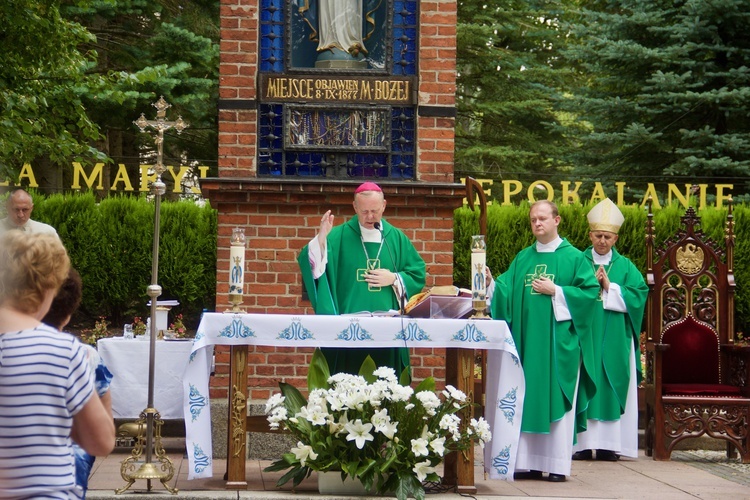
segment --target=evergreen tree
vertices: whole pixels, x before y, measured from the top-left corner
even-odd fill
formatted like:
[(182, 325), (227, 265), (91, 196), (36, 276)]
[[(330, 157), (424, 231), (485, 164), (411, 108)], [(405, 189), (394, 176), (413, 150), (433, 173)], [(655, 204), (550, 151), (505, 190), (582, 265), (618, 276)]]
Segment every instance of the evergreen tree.
[(474, 0), (462, 0), (458, 5), (457, 50), (458, 81), (457, 87), (456, 162), (455, 171), (457, 177), (468, 175), (495, 178), (523, 178), (527, 173), (530, 180), (551, 175), (563, 168), (558, 159), (568, 145), (561, 123), (562, 115), (555, 113), (549, 85), (563, 86), (570, 76), (559, 64), (559, 51), (565, 41), (559, 30), (559, 23), (567, 8), (568, 1), (514, 0), (497, 4)]
[(623, 175), (646, 182), (660, 178), (665, 182), (694, 184), (712, 182), (718, 178), (735, 183), (735, 193), (749, 188), (739, 184), (750, 172), (750, 3), (746, 0), (601, 0), (586, 2), (579, 19), (569, 27), (575, 42), (569, 46), (565, 56), (587, 79), (562, 101), (563, 108), (577, 114), (580, 145), (571, 161), (598, 179), (610, 177), (622, 179)]
[(55, 189), (70, 185), (72, 160), (88, 165), (112, 158), (117, 163), (125, 163), (135, 175), (145, 153), (154, 148), (153, 137), (139, 133), (133, 122), (143, 112), (149, 120), (156, 116), (151, 104), (163, 95), (172, 106), (167, 119), (181, 115), (191, 125), (181, 136), (171, 133), (165, 144), (165, 164), (177, 166), (187, 162), (215, 166), (218, 152), (217, 100), (218, 94), (219, 28), (218, 2), (210, 0), (8, 0), (0, 3), (0, 38), (3, 48), (0, 54), (0, 179), (9, 178), (14, 181), (24, 163), (33, 163), (36, 179), (42, 188)]
[(93, 0), (84, 7), (68, 7), (66, 15), (87, 27), (96, 39), (86, 47), (99, 54), (98, 65), (91, 71), (99, 74), (120, 76), (116, 88), (89, 95), (86, 104), (89, 114), (102, 130), (106, 139), (100, 146), (118, 163), (123, 163), (136, 173), (145, 152), (154, 149), (153, 135), (140, 134), (133, 122), (142, 113), (150, 120), (157, 114), (152, 105), (161, 95), (172, 107), (167, 113), (167, 119), (174, 120), (180, 114), (190, 125), (181, 135), (169, 130), (164, 145), (164, 163), (176, 167), (187, 162), (216, 166), (218, 151), (218, 115), (217, 110), (219, 50), (219, 3), (212, 0)]

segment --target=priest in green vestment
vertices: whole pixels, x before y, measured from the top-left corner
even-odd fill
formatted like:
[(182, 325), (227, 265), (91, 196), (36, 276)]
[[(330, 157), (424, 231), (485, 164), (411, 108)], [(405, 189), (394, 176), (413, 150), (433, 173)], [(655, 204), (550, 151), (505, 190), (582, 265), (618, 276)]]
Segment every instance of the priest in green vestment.
[(521, 425), (521, 435), (515, 467), (515, 479), (544, 479), (543, 472), (549, 472), (548, 481), (563, 482), (570, 473), (572, 449), (576, 424), (576, 407), (584, 408), (595, 391), (592, 375), (594, 366), (591, 313), (599, 292), (599, 286), (590, 263), (579, 250), (557, 234), (560, 218), (556, 205), (548, 201), (538, 201), (530, 209), (530, 223), (536, 242), (523, 250), (515, 257), (507, 271), (497, 278), (492, 291), (491, 308), (492, 318), (508, 322), (524, 372), (526, 386)]
[[(329, 209), (322, 217), (318, 234), (302, 250), (298, 258), (305, 288), (316, 314), (349, 314), (368, 311), (399, 311), (412, 295), (421, 292), (425, 285), (426, 270), (424, 261), (406, 235), (382, 218), (386, 205), (382, 189), (374, 182), (365, 182), (356, 189), (353, 205), (356, 216), (344, 223), (334, 227), (334, 217)], [(351, 348), (322, 348), (332, 374), (342, 372), (356, 374), (367, 355), (371, 355), (377, 366), (392, 366), (398, 376), (411, 365), (407, 346), (396, 348), (359, 349)]]
[(640, 348), (640, 333), (648, 289), (642, 274), (631, 261), (617, 252), (614, 246), (618, 238), (618, 232), (625, 219), (616, 205), (608, 198), (598, 203), (587, 215), (590, 229), (589, 235), (592, 245), (584, 251), (584, 255), (595, 273), (602, 289), (593, 312), (594, 363), (595, 369), (593, 374), (597, 390), (586, 411), (588, 422), (586, 431), (578, 435), (578, 441), (574, 447), (573, 460), (591, 460), (596, 449), (596, 460), (615, 461), (622, 455), (634, 458), (638, 458), (638, 420), (637, 387), (641, 377)]

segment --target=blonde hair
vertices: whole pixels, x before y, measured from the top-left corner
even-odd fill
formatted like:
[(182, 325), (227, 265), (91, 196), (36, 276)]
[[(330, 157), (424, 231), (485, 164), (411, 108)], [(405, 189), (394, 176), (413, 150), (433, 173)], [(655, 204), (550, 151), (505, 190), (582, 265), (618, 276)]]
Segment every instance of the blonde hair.
[(20, 312), (31, 314), (39, 309), (48, 291), (51, 290), (56, 293), (69, 274), (70, 262), (66, 250), (56, 235), (46, 234), (28, 234), (12, 229), (0, 237), (0, 304), (9, 305)]

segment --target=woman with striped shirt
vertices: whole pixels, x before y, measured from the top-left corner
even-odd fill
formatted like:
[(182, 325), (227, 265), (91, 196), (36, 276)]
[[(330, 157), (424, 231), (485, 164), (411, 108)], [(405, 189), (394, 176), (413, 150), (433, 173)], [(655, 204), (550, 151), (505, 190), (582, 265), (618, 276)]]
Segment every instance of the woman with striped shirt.
[(82, 498), (83, 493), (76, 484), (72, 445), (73, 439), (92, 455), (105, 456), (114, 448), (114, 424), (96, 393), (83, 346), (73, 337), (41, 323), (58, 289), (67, 276), (70, 264), (67, 254), (59, 239), (54, 236), (11, 231), (0, 237), (0, 498)]

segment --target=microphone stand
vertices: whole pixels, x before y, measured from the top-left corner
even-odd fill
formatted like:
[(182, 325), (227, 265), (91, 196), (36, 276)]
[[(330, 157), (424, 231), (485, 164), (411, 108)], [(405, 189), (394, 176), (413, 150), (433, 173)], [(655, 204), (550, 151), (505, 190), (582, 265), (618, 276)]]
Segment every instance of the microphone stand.
[[(400, 309), (400, 313), (402, 316), (406, 314), (405, 309), (405, 286), (401, 278), (395, 270), (394, 272), (396, 279), (401, 283), (399, 297)], [(380, 222), (375, 222), (373, 225), (374, 228), (380, 232), (382, 241), (384, 242), (387, 250), (395, 269), (396, 265), (396, 262), (394, 258), (389, 245), (387, 241), (384, 236), (383, 228)]]
[[(406, 338), (404, 323), (404, 317), (406, 316), (405, 305), (405, 295), (406, 291), (404, 282), (396, 271), (394, 271), (396, 278), (401, 284), (399, 295), (400, 310), (401, 330), (404, 342), (404, 348), (408, 350), (408, 346)], [(385, 245), (394, 267), (394, 270), (396, 267), (396, 262), (391, 251), (389, 244), (385, 238), (382, 226), (380, 222), (375, 222), (372, 226), (380, 232), (382, 241)], [(408, 372), (409, 381), (411, 381), (411, 367), (409, 363)], [(401, 374), (398, 374), (399, 379)]]

